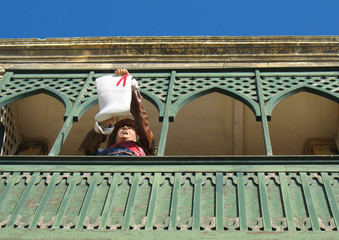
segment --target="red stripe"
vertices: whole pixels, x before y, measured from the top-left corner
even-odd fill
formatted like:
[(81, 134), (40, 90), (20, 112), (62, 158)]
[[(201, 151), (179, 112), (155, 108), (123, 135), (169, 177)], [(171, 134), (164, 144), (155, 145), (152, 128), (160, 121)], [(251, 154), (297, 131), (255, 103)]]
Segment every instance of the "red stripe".
[(119, 86), (122, 80), (125, 81), (123, 83), (123, 87), (125, 87), (128, 75), (123, 75), (125, 76), (122, 76), (120, 80), (117, 82), (116, 86)]

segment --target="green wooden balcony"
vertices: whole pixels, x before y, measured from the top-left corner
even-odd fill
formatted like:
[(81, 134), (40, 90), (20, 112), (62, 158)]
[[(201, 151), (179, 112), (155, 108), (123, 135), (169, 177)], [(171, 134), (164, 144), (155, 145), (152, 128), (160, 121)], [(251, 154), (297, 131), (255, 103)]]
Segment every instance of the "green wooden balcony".
[(0, 201), (0, 220), (2, 236), (8, 237), (16, 233), (23, 236), (35, 233), (54, 230), (50, 237), (60, 238), (66, 236), (73, 229), (74, 233), (97, 232), (97, 237), (104, 237), (107, 231), (123, 239), (125, 231), (132, 231), (127, 235), (132, 238), (144, 231), (145, 237), (152, 238), (152, 233), (156, 231), (164, 232), (164, 236), (173, 237), (173, 231), (178, 230), (194, 232), (192, 236), (214, 236), (223, 237), (237, 233), (242, 237), (256, 238), (268, 234), (275, 239), (282, 238), (301, 238), (295, 233), (300, 233), (310, 239), (337, 238), (339, 189), (338, 156), (278, 157), (261, 156), (253, 157), (169, 157), (119, 158), (113, 159), (109, 157), (69, 157), (3, 156), (1, 160)]
[[(75, 122), (80, 120), (84, 113), (97, 103), (94, 79), (108, 73), (100, 72), (75, 73), (71, 72), (7, 72), (0, 82), (1, 93), (0, 100), (1, 107), (29, 96), (44, 93), (61, 101), (65, 107), (64, 123), (47, 156), (20, 156), (3, 154), (0, 158), (0, 238), (43, 238), (48, 239), (75, 238), (145, 238), (149, 239), (202, 238), (291, 239), (338, 239), (339, 209), (339, 154), (317, 156), (303, 155), (273, 155), (269, 124), (273, 110), (278, 103), (289, 96), (302, 91), (309, 92), (339, 103), (339, 71), (318, 70), (282, 69), (278, 71), (267, 69), (249, 69), (241, 71), (231, 70), (196, 71), (130, 71), (140, 84), (143, 96), (157, 108), (161, 125), (158, 156), (136, 157), (60, 156), (60, 151)], [(266, 154), (255, 155), (165, 156), (169, 125), (182, 107), (195, 99), (214, 92), (224, 94), (240, 101), (246, 105), (261, 124)], [(5, 126), (3, 146), (9, 147), (9, 131), (15, 131), (10, 124)]]

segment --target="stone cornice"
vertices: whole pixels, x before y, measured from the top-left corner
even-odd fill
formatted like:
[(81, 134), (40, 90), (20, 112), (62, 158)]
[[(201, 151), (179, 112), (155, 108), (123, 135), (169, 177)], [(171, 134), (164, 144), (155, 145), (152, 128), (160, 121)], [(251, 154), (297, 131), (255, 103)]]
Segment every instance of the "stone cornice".
[(30, 39), (0, 39), (0, 67), (17, 67), (23, 64), (73, 64), (91, 67), (87, 64), (146, 64), (150, 65), (169, 64), (207, 64), (212, 65), (262, 64), (282, 63), (286, 65), (325, 65), (338, 66), (339, 60), (339, 36), (270, 36), (248, 37), (222, 37), (212, 36), (200, 37), (97, 37), (75, 38)]
[(35, 38), (13, 39), (0, 39), (0, 45), (17, 45), (21, 44), (28, 45), (35, 45), (39, 44), (43, 45), (60, 44), (68, 45), (77, 44), (96, 44), (133, 43), (137, 44), (168, 43), (223, 43), (227, 42), (230, 43), (279, 43), (287, 42), (292, 43), (310, 43), (339, 42), (339, 36), (253, 36), (243, 37), (221, 36), (155, 36), (141, 37), (135, 36), (137, 37), (87, 37), (65, 38), (55, 38), (39, 39)]

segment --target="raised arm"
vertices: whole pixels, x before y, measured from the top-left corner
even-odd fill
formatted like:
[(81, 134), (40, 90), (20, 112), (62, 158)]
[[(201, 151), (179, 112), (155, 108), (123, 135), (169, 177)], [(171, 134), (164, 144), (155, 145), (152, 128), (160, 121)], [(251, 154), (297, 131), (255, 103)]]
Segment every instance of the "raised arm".
[(150, 124), (148, 120), (148, 116), (146, 112), (142, 103), (143, 98), (140, 93), (139, 90), (135, 89), (132, 92), (131, 110), (131, 114), (132, 114), (135, 120), (136, 124), (135, 129), (136, 127), (136, 132), (139, 137), (139, 140), (142, 145), (142, 146), (148, 153), (145, 154), (149, 155), (153, 155), (154, 153), (154, 137), (152, 132), (150, 128)]

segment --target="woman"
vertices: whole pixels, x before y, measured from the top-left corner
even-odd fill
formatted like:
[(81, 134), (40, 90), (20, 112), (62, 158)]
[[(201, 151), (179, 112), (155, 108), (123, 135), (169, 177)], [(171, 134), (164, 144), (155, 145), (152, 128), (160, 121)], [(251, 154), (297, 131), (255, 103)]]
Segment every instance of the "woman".
[[(153, 134), (150, 129), (150, 125), (147, 114), (142, 103), (142, 97), (138, 89), (134, 89), (132, 92), (132, 97), (130, 110), (134, 120), (126, 118), (117, 122), (114, 126), (114, 130), (109, 136), (107, 148), (99, 151), (100, 144), (106, 141), (107, 136), (102, 134), (98, 133), (93, 129), (86, 135), (79, 149), (80, 153), (88, 155), (100, 155), (123, 156), (139, 156), (154, 155), (156, 154), (155, 145)], [(130, 73), (125, 69), (119, 69), (115, 71), (115, 75), (122, 76)], [(102, 125), (107, 125), (114, 121), (114, 119), (110, 119), (98, 124)]]

